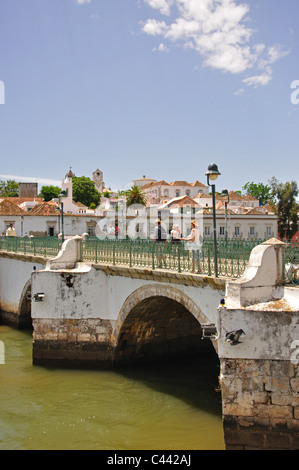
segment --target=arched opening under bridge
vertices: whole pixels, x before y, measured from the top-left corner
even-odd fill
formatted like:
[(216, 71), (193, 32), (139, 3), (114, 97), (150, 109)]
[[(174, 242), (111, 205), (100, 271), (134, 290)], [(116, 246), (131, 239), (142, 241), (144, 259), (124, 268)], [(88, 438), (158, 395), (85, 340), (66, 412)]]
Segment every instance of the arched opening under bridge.
[(31, 305), (31, 280), (32, 279), (28, 280), (23, 289), (20, 299), (19, 303), (18, 320), (18, 326), (21, 330), (22, 329), (32, 328)]
[(115, 332), (114, 365), (128, 363), (135, 363), (148, 362), (175, 357), (216, 354), (211, 339), (202, 339), (202, 328), (200, 320), (205, 322), (205, 317), (190, 299), (183, 296), (174, 289), (167, 295), (163, 295), (161, 291), (155, 292), (151, 289), (146, 292), (141, 290), (138, 294), (133, 293), (133, 298), (128, 298), (119, 317), (118, 328)]

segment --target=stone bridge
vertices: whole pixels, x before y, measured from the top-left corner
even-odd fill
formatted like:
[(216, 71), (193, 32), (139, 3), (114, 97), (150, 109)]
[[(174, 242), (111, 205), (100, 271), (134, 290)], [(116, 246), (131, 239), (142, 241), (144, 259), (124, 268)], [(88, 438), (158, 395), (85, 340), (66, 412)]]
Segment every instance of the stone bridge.
[[(33, 364), (78, 367), (114, 367), (133, 361), (143, 362), (176, 355), (201, 354), (203, 359), (206, 354), (217, 354), (219, 358), (224, 430), (226, 449), (299, 449), (299, 289), (283, 287), (282, 244), (275, 239), (253, 248), (249, 265), (242, 278), (234, 280), (167, 271), (86, 263), (80, 261), (80, 236), (65, 242), (59, 256), (50, 260), (30, 256), (5, 253), (0, 253), (0, 294), (2, 319), (21, 327), (33, 323)], [(227, 341), (227, 332), (243, 330), (245, 334), (237, 342)]]

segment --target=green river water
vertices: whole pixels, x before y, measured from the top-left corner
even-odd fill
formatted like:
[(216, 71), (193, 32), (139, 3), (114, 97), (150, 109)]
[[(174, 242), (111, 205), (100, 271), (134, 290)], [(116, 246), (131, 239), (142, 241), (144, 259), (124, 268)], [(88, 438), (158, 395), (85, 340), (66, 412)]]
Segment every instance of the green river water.
[(217, 356), (175, 360), (147, 365), (127, 367), (112, 371), (67, 370), (38, 367), (32, 365), (32, 332), (16, 330), (4, 325), (0, 325), (0, 340), (5, 348), (5, 355), (0, 364), (0, 450), (199, 450), (223, 450), (224, 446), (221, 412), (221, 393), (217, 391), (219, 370)]

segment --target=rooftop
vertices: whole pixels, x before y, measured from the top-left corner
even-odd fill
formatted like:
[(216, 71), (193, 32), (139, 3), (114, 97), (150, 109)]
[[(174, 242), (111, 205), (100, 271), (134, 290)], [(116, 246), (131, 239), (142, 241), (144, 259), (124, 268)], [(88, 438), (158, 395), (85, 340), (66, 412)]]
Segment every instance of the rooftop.
[(0, 215), (13, 215), (11, 216), (19, 215), (19, 216), (27, 214), (27, 212), (21, 208), (15, 203), (7, 199), (2, 199), (0, 203)]

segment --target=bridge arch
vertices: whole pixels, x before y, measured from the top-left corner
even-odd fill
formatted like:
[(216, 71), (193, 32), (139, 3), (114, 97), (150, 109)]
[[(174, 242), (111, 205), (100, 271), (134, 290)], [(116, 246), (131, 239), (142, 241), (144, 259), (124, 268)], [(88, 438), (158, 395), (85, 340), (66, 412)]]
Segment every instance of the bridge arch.
[(153, 360), (157, 358), (206, 352), (214, 348), (210, 340), (202, 340), (202, 323), (208, 323), (208, 319), (192, 299), (182, 291), (170, 285), (150, 284), (139, 288), (132, 292), (125, 301), (119, 313), (112, 337), (112, 343), (114, 350), (114, 362), (136, 362)]
[(18, 309), (18, 324), (19, 328), (28, 328), (32, 326), (31, 309), (31, 277), (26, 283), (21, 293)]

